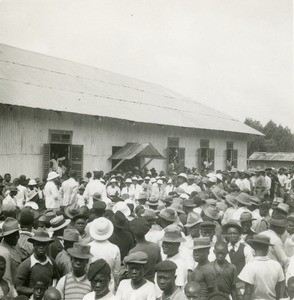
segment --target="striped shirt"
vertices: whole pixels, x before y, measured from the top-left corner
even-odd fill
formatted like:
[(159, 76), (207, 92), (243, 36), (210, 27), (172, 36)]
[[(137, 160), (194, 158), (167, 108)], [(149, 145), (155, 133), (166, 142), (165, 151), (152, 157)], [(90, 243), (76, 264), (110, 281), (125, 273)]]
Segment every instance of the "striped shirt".
[(61, 293), (62, 299), (67, 300), (79, 300), (83, 299), (84, 296), (92, 291), (91, 284), (86, 275), (85, 275), (81, 277), (75, 277), (72, 272), (71, 272), (61, 278), (58, 283), (56, 287), (59, 291)]

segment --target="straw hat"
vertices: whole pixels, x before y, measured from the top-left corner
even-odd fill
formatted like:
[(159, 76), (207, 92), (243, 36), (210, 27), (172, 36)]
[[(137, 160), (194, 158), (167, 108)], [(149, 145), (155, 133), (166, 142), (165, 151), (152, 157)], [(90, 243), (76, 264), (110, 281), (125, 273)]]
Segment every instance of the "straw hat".
[(211, 248), (213, 245), (210, 240), (209, 237), (201, 237), (199, 238), (195, 238), (193, 239), (194, 247), (193, 245), (193, 250), (208, 248)]
[(266, 236), (261, 233), (262, 234), (257, 234), (253, 236), (253, 239), (250, 239), (246, 242), (251, 245), (252, 245), (256, 244), (268, 246), (274, 246), (274, 245), (270, 243), (270, 238)]
[(61, 215), (59, 215), (50, 220), (50, 224), (51, 226), (48, 230), (48, 231), (53, 232), (61, 229), (65, 227), (69, 224), (71, 220), (70, 219), (66, 219)]
[(71, 219), (76, 215), (80, 213), (80, 206), (78, 204), (74, 203), (66, 207), (64, 211), (65, 215)]
[(3, 223), (2, 226), (2, 234), (0, 236), (3, 237), (11, 234), (20, 230), (18, 221), (16, 219), (9, 217), (7, 217)]
[(114, 227), (111, 221), (104, 217), (100, 217), (92, 221), (90, 224), (89, 232), (91, 236), (94, 240), (101, 241), (107, 240), (107, 239), (111, 237), (112, 233), (113, 233)]
[(79, 240), (79, 232), (75, 229), (65, 229), (63, 235), (63, 240), (68, 241), (74, 242), (78, 242)]
[(233, 220), (229, 220), (227, 223), (222, 226), (223, 232), (225, 232), (230, 228), (235, 228), (241, 233), (243, 232), (243, 228), (242, 227), (237, 221)]
[(179, 219), (178, 218), (177, 212), (173, 209), (171, 208), (167, 208), (162, 210), (161, 210), (159, 214), (159, 218), (160, 217), (168, 221), (174, 222), (178, 222)]
[(188, 227), (193, 227), (194, 225), (202, 223), (203, 221), (200, 215), (200, 214), (194, 212), (190, 212), (187, 217), (187, 223), (183, 226), (190, 228)]
[(185, 212), (183, 210), (183, 206), (181, 204), (177, 203), (172, 203), (170, 206), (170, 208), (172, 208), (178, 213), (185, 214)]
[(212, 219), (217, 220), (220, 218), (219, 209), (214, 206), (210, 205), (204, 208), (203, 209), (203, 213), (208, 217)]
[(34, 236), (29, 238), (28, 237), (28, 242), (32, 243), (36, 241), (38, 242), (47, 243), (52, 243), (55, 241), (51, 239), (47, 231), (41, 228), (39, 228), (34, 232)]
[(37, 185), (37, 183), (35, 179), (30, 179), (28, 183), (28, 186), (32, 186)]
[(110, 181), (110, 183), (117, 183), (117, 180), (114, 178), (113, 177)]
[(81, 259), (89, 259), (93, 257), (93, 256), (90, 252), (91, 247), (90, 246), (90, 245), (79, 243), (74, 243), (73, 248), (71, 248), (67, 249), (68, 254), (72, 257), (78, 258)]
[(182, 237), (180, 228), (177, 225), (173, 224), (172, 224), (163, 229), (165, 232), (163, 237), (162, 240), (164, 242), (175, 243), (179, 243), (187, 241)]
[(142, 215), (141, 216), (145, 218), (147, 220), (154, 220), (158, 219), (158, 218), (155, 211), (152, 209), (146, 209)]
[(251, 199), (250, 195), (249, 195), (246, 193), (241, 192), (240, 194), (236, 196), (236, 200), (240, 203), (244, 205), (249, 206), (251, 205), (251, 201), (250, 197)]
[(180, 173), (180, 174), (176, 176), (179, 177), (186, 179), (184, 180), (188, 180), (188, 178), (186, 174), (184, 173)]
[(112, 209), (115, 214), (117, 211), (121, 211), (126, 217), (129, 217), (131, 213), (130, 209), (125, 202), (120, 202), (122, 201), (118, 202), (114, 205)]
[(56, 172), (54, 171), (50, 172), (49, 173), (47, 179), (47, 181), (49, 181), (57, 178), (61, 176)]
[(252, 218), (252, 214), (249, 212), (243, 212), (240, 216), (240, 222), (251, 221), (257, 220), (254, 218)]

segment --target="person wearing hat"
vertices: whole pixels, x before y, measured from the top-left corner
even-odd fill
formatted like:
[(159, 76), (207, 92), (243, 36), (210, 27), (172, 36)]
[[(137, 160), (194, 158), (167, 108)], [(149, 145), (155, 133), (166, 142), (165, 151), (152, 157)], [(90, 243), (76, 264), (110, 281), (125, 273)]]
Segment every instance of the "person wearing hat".
[(165, 194), (165, 187), (162, 180), (160, 179), (158, 180), (157, 181), (157, 182), (152, 185), (150, 198), (159, 199), (159, 198), (163, 198)]
[(75, 228), (74, 221), (72, 220), (75, 215), (80, 214), (80, 207), (77, 203), (73, 203), (64, 208), (64, 214), (65, 218), (69, 218), (71, 220), (67, 227), (67, 228), (72, 229), (74, 229)]
[(86, 269), (90, 258), (94, 257), (90, 252), (90, 247), (91, 246), (79, 243), (74, 243), (72, 248), (68, 248), (67, 251), (70, 256), (71, 263), (71, 267), (72, 271), (63, 276), (58, 282), (56, 287), (61, 294), (63, 300), (78, 300), (83, 299), (84, 296), (92, 291), (91, 284), (87, 277), (86, 273)]
[(121, 193), (122, 194), (128, 194), (130, 197), (133, 193), (133, 187), (131, 187), (132, 183), (132, 180), (129, 178), (127, 178), (124, 183), (125, 183), (125, 186), (122, 188)]
[(224, 213), (222, 219), (221, 224), (223, 225), (229, 221), (232, 217), (234, 213), (237, 209), (237, 202), (234, 195), (233, 194), (229, 194), (225, 196), (225, 203), (227, 207), (227, 208)]
[(258, 219), (253, 223), (252, 230), (253, 228), (254, 232), (259, 233), (268, 230), (269, 226), (269, 223), (268, 223), (271, 217), (270, 214), (271, 206), (271, 202), (269, 201), (264, 201), (259, 204), (259, 212), (260, 218), (256, 218)]
[(132, 183), (130, 187), (131, 189), (131, 190), (130, 196), (134, 195), (132, 196), (137, 200), (139, 196), (139, 194), (143, 192), (142, 186), (138, 183), (138, 177), (134, 176), (132, 178)]
[(190, 196), (192, 192), (197, 192), (197, 193), (201, 192), (201, 188), (196, 184), (195, 180), (195, 176), (192, 174), (188, 174), (187, 176), (188, 182), (187, 180), (188, 186), (186, 188), (187, 191)]
[(34, 225), (34, 215), (32, 211), (25, 209), (24, 209), (20, 212), (19, 217), (19, 222), (21, 230), (20, 231), (18, 242), (17, 244), (19, 249), (20, 249), (22, 254), (21, 256), (22, 260), (26, 259), (27, 258), (33, 254), (34, 249), (32, 244), (27, 242), (29, 238), (33, 236), (32, 230)]
[(271, 244), (270, 238), (262, 234), (256, 234), (252, 240), (247, 241), (251, 245), (255, 252), (255, 256), (253, 261), (245, 265), (243, 269), (239, 275), (239, 279), (245, 282), (245, 288), (243, 298), (245, 300), (266, 299), (270, 300), (281, 299), (283, 295), (284, 274), (282, 268), (278, 262), (269, 258), (268, 255), (269, 247), (273, 247), (275, 245)]
[(74, 243), (79, 241), (79, 235), (76, 229), (65, 229), (62, 237), (64, 248), (62, 251), (57, 254), (55, 261), (57, 265), (59, 274), (61, 277), (68, 273), (72, 270), (71, 260), (69, 255), (67, 251), (70, 248), (72, 248)]
[(3, 299), (11, 299), (16, 296), (17, 296), (17, 293), (14, 287), (8, 279), (3, 277), (5, 273), (6, 267), (6, 260), (1, 254), (0, 256), (0, 298)]
[(61, 204), (59, 198), (59, 193), (58, 189), (57, 184), (59, 180), (59, 174), (54, 171), (50, 172), (49, 172), (47, 179), (47, 183), (45, 185), (44, 189), (45, 205), (47, 209), (52, 209), (59, 210)]
[(287, 268), (290, 259), (286, 256), (284, 245), (281, 237), (285, 232), (287, 224), (287, 220), (285, 219), (276, 219), (272, 217), (269, 221), (269, 229), (261, 233), (269, 238), (270, 238), (270, 242), (274, 246), (270, 246), (269, 249), (268, 254), (269, 258), (278, 261), (284, 270)]
[(159, 203), (159, 202), (158, 198), (154, 197), (151, 197), (150, 199), (146, 201), (146, 204), (148, 208), (153, 210), (156, 211), (158, 207)]
[(237, 274), (239, 274), (245, 265), (253, 260), (253, 253), (251, 247), (244, 243), (241, 239), (241, 234), (243, 233), (243, 229), (238, 222), (234, 220), (230, 220), (229, 222), (222, 226), (223, 232), (228, 242), (228, 248), (229, 254), (228, 252), (227, 258), (231, 263), (235, 265), (237, 270)]
[(14, 198), (16, 200), (17, 206), (21, 209), (24, 205), (27, 200), (28, 194), (27, 188), (23, 185), (20, 183), (22, 183), (20, 179), (21, 178), (15, 178), (13, 181), (13, 186), (15, 186), (16, 187), (18, 191)]
[(61, 240), (61, 236), (62, 238), (65, 228), (67, 227), (71, 220), (69, 219), (65, 219), (62, 215), (58, 215), (50, 220), (50, 224), (51, 226), (48, 230), (49, 232), (53, 232), (52, 237), (53, 242), (51, 243), (50, 243), (48, 251), (49, 256), (55, 259), (58, 253), (63, 250), (63, 246)]
[(169, 225), (174, 224), (178, 224), (179, 222), (179, 220), (177, 212), (173, 209), (169, 207), (169, 208), (164, 209), (160, 211), (159, 215), (160, 221), (160, 225), (161, 223), (162, 228), (164, 228)]
[(184, 173), (179, 173), (181, 174), (177, 175), (178, 188), (182, 189), (185, 193), (188, 193), (188, 178), (186, 174)]
[(91, 249), (90, 251), (93, 256), (90, 260), (91, 263), (98, 259), (105, 259), (111, 268), (112, 276), (111, 284), (117, 283), (121, 267), (121, 262), (120, 251), (117, 245), (115, 245), (108, 240), (112, 236), (114, 229), (113, 223), (105, 217), (101, 217), (96, 219), (91, 222), (89, 228), (89, 232), (94, 241), (89, 243)]
[(114, 176), (109, 182), (109, 184), (106, 189), (107, 195), (108, 197), (112, 199), (112, 198), (120, 196), (121, 192), (121, 191), (117, 184), (117, 181)]
[(285, 203), (281, 202), (277, 205), (278, 206), (274, 208), (272, 213), (272, 217), (278, 219), (282, 219), (287, 218), (289, 211), (289, 205)]
[(287, 225), (286, 230), (288, 235), (284, 243), (285, 252), (288, 257), (292, 257), (294, 254), (294, 215), (292, 212), (287, 218)]
[(265, 179), (265, 170), (260, 168), (257, 168), (256, 170), (257, 178), (256, 176), (255, 187), (253, 193), (253, 194), (257, 196), (262, 195), (268, 194), (267, 187)]
[[(218, 239), (216, 235), (216, 225), (214, 222), (210, 221), (203, 221), (200, 225), (200, 236), (203, 237), (208, 237), (213, 245), (215, 244), (215, 243)], [(213, 248), (210, 248), (208, 259), (210, 261), (214, 261), (216, 257), (213, 251)]]
[(101, 200), (105, 202), (107, 201), (107, 194), (105, 185), (103, 185), (100, 181), (101, 176), (101, 172), (97, 170), (96, 170), (92, 173), (94, 173), (93, 178), (93, 180), (88, 183), (86, 187), (83, 195), (85, 199), (87, 202), (88, 207), (91, 209), (93, 205), (93, 197), (95, 193), (99, 193), (101, 196)]
[(7, 217), (2, 225), (2, 233), (0, 236), (2, 240), (0, 244), (0, 254), (5, 258), (6, 262), (6, 269), (4, 274), (4, 278), (10, 281), (10, 283), (15, 284), (15, 279), (18, 267), (21, 263), (22, 254), (20, 249), (17, 244), (19, 237), (19, 232), (20, 230), (18, 221), (15, 218)]
[(238, 221), (239, 221), (240, 217), (243, 212), (250, 212), (249, 208), (251, 205), (250, 195), (246, 194), (248, 193), (241, 192), (240, 194), (235, 197), (235, 198), (237, 201), (237, 208), (233, 215), (232, 214), (232, 219)]
[(40, 274), (46, 274), (52, 283), (53, 280), (58, 280), (59, 276), (57, 266), (55, 262), (52, 258), (47, 256), (49, 244), (53, 242), (49, 235), (44, 229), (39, 229), (35, 231), (34, 236), (28, 239), (28, 242), (32, 243), (34, 248), (34, 253), (28, 258), (22, 262), (18, 268), (16, 278), (16, 288), (19, 293), (25, 295), (29, 297), (33, 294), (33, 281), (32, 279), (36, 277)]
[(208, 257), (210, 249), (213, 245), (208, 237), (194, 238), (193, 255), (194, 259), (198, 264), (197, 266), (190, 276), (190, 281), (194, 281), (199, 283), (201, 288), (199, 294), (201, 299), (207, 299), (210, 294), (217, 291), (216, 274), (214, 269), (211, 263), (209, 262)]
[(246, 244), (248, 240), (253, 238), (253, 237), (256, 233), (252, 228), (253, 221), (257, 220), (253, 218), (251, 213), (247, 212), (243, 212), (240, 217), (240, 222), (242, 229), (243, 227), (242, 239)]
[(218, 221), (220, 218), (220, 213), (219, 209), (215, 206), (211, 205), (204, 205), (202, 210), (200, 214), (203, 221), (209, 221), (214, 223), (215, 225), (215, 234), (217, 239), (219, 239), (221, 236), (222, 232), (220, 224)]
[(179, 287), (183, 287), (187, 282), (188, 269), (193, 269), (188, 266), (187, 262), (187, 258), (182, 256), (179, 252), (179, 250), (181, 243), (186, 241), (182, 235), (180, 227), (174, 224), (172, 224), (164, 228), (164, 235), (162, 239), (162, 244), (163, 258), (174, 262), (178, 267), (176, 273), (177, 276), (176, 281), (176, 285)]
[(129, 222), (126, 217), (122, 211), (118, 210), (114, 214), (111, 220), (113, 224), (114, 228), (113, 235), (109, 238), (109, 242), (113, 243), (113, 244), (118, 246), (119, 250), (120, 248), (121, 262), (128, 253), (134, 246), (134, 240), (129, 228)]
[(129, 254), (140, 251), (147, 253), (148, 258), (147, 262), (145, 266), (145, 273), (144, 278), (154, 283), (154, 279), (155, 273), (154, 266), (162, 260), (160, 247), (155, 243), (146, 240), (145, 236), (150, 229), (150, 227), (147, 221), (144, 217), (134, 219), (130, 223), (130, 228), (137, 244), (129, 251)]
[(85, 244), (87, 244), (92, 241), (92, 239), (88, 231), (86, 231), (86, 227), (88, 219), (88, 216), (85, 214), (80, 213), (80, 214), (75, 215), (72, 220), (73, 224), (74, 224), (74, 228), (79, 234), (79, 242)]
[(183, 291), (176, 285), (176, 281), (177, 275), (176, 276), (177, 265), (173, 262), (169, 260), (165, 260), (156, 264), (155, 269), (157, 276), (157, 283), (159, 287), (162, 291), (162, 295), (158, 298), (156, 299), (161, 300), (165, 299), (176, 300), (183, 300), (187, 299)]
[(116, 295), (117, 300), (152, 300), (156, 299), (156, 289), (154, 284), (144, 278), (145, 268), (148, 258), (147, 253), (139, 251), (138, 252), (134, 252), (125, 257), (124, 262), (127, 268), (128, 275), (130, 279), (125, 279), (121, 281), (118, 287)]
[(7, 188), (7, 191), (4, 196), (6, 196), (5, 197), (2, 202), (2, 206), (5, 205), (9, 204), (13, 204), (15, 207), (18, 206), (16, 198), (17, 192), (18, 194), (18, 189), (14, 186), (12, 185)]
[(79, 185), (77, 181), (76, 182), (77, 172), (73, 170), (72, 170), (70, 171), (69, 172), (69, 179), (63, 181), (59, 191), (61, 199), (61, 205), (62, 207), (66, 207), (76, 202), (76, 198), (78, 191), (78, 187)]
[(81, 207), (86, 206), (84, 205), (88, 205), (87, 204), (83, 195), (83, 194), (85, 190), (85, 187), (82, 183), (78, 188), (78, 192), (76, 198), (76, 203)]
[(94, 262), (90, 264), (89, 269), (87, 274), (88, 278), (91, 283), (91, 286), (93, 291), (87, 294), (83, 297), (83, 300), (99, 300), (97, 299), (106, 300), (115, 300), (116, 298), (110, 290), (109, 285), (111, 277), (111, 269), (107, 262), (103, 259), (99, 259)]

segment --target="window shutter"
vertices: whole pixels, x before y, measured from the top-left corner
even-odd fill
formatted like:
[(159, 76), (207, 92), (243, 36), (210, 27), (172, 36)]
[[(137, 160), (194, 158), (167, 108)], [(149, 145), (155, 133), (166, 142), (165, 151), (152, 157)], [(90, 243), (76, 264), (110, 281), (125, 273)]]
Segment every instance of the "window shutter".
[(234, 167), (234, 168), (238, 168), (238, 150), (234, 149), (235, 150), (231, 150), (233, 151), (233, 156), (232, 154), (233, 158), (232, 163)]
[(210, 168), (213, 170), (214, 170), (214, 166), (215, 154), (215, 149), (211, 148), (207, 149), (209, 150), (208, 153), (208, 158), (211, 163), (212, 161), (212, 164)]
[(82, 178), (83, 170), (83, 145), (72, 145), (71, 148), (71, 170), (73, 170), (77, 172), (77, 178)]
[(185, 148), (179, 148), (179, 168), (178, 172), (182, 172), (184, 171), (185, 163)]
[(209, 148), (209, 140), (202, 140), (201, 138), (200, 143), (200, 148)]
[(44, 144), (43, 147), (43, 178), (44, 182), (46, 181), (48, 173), (49, 173), (49, 169), (50, 165), (49, 166), (50, 156), (50, 144)]
[(69, 134), (61, 134), (60, 142), (62, 143), (69, 144), (70, 144), (71, 140), (71, 135)]

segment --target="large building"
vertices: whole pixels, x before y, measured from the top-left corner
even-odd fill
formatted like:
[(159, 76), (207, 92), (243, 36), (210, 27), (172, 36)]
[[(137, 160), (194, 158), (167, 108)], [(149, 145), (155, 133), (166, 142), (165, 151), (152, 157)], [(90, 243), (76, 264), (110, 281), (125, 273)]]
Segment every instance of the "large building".
[[(195, 167), (202, 170), (204, 162), (210, 163), (212, 169), (226, 169), (228, 162), (236, 168), (245, 169), (247, 162), (247, 140), (249, 135), (260, 133), (232, 117), (157, 85), (81, 64), (20, 49), (11, 46), (0, 44), (0, 60), (1, 64), (0, 85), (0, 173), (10, 172), (14, 176), (25, 174), (30, 177), (44, 177), (49, 169), (49, 160), (54, 156), (65, 156), (65, 165), (78, 171), (81, 177), (87, 171), (99, 168), (107, 172), (117, 165), (121, 159), (127, 159), (130, 164), (142, 166), (148, 162), (148, 169), (153, 167), (160, 171), (174, 168)], [(124, 168), (125, 160), (119, 167)]]

